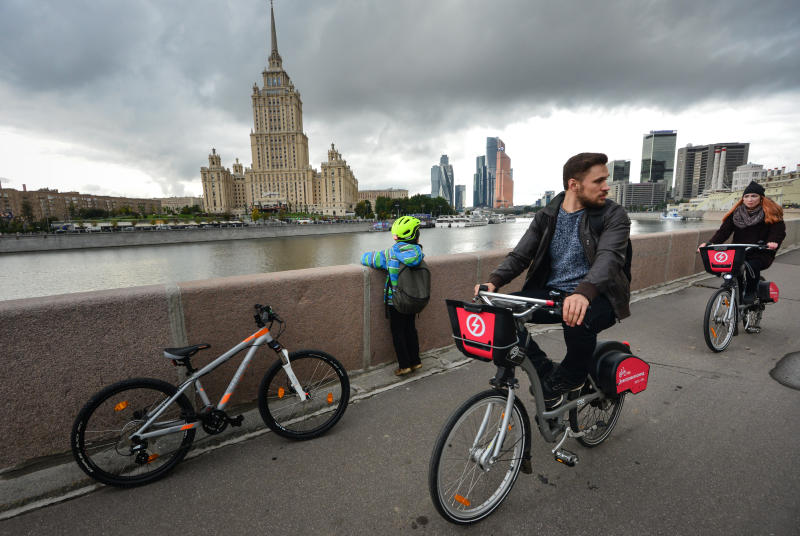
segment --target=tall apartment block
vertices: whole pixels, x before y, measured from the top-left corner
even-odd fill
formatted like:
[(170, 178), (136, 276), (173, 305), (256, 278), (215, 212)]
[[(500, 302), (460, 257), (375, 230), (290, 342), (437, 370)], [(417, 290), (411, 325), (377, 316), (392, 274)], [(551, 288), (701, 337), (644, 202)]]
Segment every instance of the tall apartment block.
[(705, 145), (688, 145), (678, 150), (675, 172), (675, 183), (673, 191), (673, 199), (690, 199), (707, 192), (730, 190), (733, 178), (733, 173), (738, 167), (747, 163), (749, 155), (749, 143), (732, 142), (734, 143), (720, 143)]
[(332, 144), (328, 154), (328, 161), (323, 163), (321, 174), (309, 165), (308, 139), (303, 131), (302, 100), (282, 65), (282, 59), (278, 51), (274, 10), (270, 8), (271, 52), (268, 58), (268, 66), (262, 73), (262, 86), (253, 85), (251, 97), (253, 113), (253, 128), (250, 134), (252, 165), (246, 169), (236, 161), (233, 173), (222, 166), (220, 157), (213, 148), (209, 158), (209, 166), (201, 168), (203, 187), (204, 210), (215, 213), (230, 212), (247, 213), (253, 208), (265, 208), (285, 205), (291, 210), (311, 212), (333, 215), (343, 215), (354, 210), (357, 199), (358, 183), (346, 162)]
[(453, 167), (449, 163), (449, 159), (447, 155), (442, 155), (439, 164), (431, 167), (431, 197), (443, 197), (453, 207), (455, 202), (454, 183), (454, 178)]
[(641, 176), (640, 182), (661, 182), (665, 184), (668, 190), (672, 188), (677, 132), (673, 130), (661, 130), (659, 131), (651, 131), (643, 136)]
[(511, 169), (510, 158), (506, 153), (504, 143), (497, 137), (496, 172), (494, 199), (493, 208), (508, 208), (513, 206), (513, 170)]

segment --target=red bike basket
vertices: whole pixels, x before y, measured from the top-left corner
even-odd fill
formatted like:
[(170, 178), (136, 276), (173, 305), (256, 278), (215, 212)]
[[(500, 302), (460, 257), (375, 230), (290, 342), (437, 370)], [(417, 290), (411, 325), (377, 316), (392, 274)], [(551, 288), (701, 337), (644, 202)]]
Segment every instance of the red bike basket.
[(453, 300), (446, 300), (454, 338), (457, 348), (466, 356), (487, 362), (492, 361), (498, 366), (510, 366), (515, 365), (506, 360), (511, 348), (518, 343), (516, 331), (516, 326), (512, 312), (508, 309), (480, 304), (474, 304)]
[(709, 246), (701, 249), (701, 257), (703, 261), (705, 270), (709, 273), (717, 275), (724, 273), (736, 272), (744, 260), (744, 248), (728, 248), (724, 245), (719, 246)]

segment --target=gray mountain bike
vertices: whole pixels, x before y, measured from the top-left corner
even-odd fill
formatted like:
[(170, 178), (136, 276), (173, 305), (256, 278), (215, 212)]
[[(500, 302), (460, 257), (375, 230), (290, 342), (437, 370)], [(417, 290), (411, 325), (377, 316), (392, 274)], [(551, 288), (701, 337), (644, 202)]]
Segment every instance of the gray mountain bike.
[[(198, 370), (193, 367), (190, 358), (199, 351), (211, 347), (207, 344), (165, 349), (163, 355), (177, 366), (185, 367), (188, 378), (177, 386), (155, 378), (135, 378), (112, 384), (94, 395), (78, 414), (71, 433), (71, 447), (76, 462), (85, 473), (99, 482), (120, 487), (128, 487), (150, 483), (164, 476), (184, 458), (191, 446), (198, 428), (212, 435), (221, 433), (229, 426), (241, 426), (244, 415), (230, 416), (225, 409), (237, 385), (257, 350), (265, 345), (274, 350), (280, 358), (267, 371), (261, 382), (258, 393), (258, 406), (262, 419), (271, 430), (284, 437), (296, 440), (312, 439), (324, 433), (337, 423), (346, 410), (350, 394), (349, 379), (343, 366), (332, 355), (316, 350), (303, 350), (290, 353), (276, 340), (283, 332), (283, 320), (268, 306), (256, 305), (255, 322), (260, 329), (222, 355)], [(218, 403), (213, 405), (199, 380), (244, 349), (248, 351)], [(192, 386), (201, 404), (196, 410), (186, 393)], [(282, 327), (274, 339), (270, 331), (275, 321)]]
[(556, 444), (552, 451), (555, 460), (572, 467), (578, 462), (578, 456), (562, 447), (568, 438), (574, 438), (585, 447), (595, 447), (607, 439), (618, 421), (626, 393), (638, 393), (646, 388), (650, 365), (631, 354), (628, 344), (612, 341), (598, 342), (594, 355), (594, 366), (583, 388), (554, 409), (546, 410), (540, 379), (531, 361), (525, 354), (517, 333), (525, 333), (524, 324), (539, 308), (560, 316), (560, 302), (487, 292), (483, 288), (477, 295), (483, 304), (446, 300), (456, 345), (466, 356), (492, 363), (498, 368), (490, 383), (491, 389), (478, 393), (463, 403), (449, 418), (436, 440), (429, 467), (429, 491), (436, 510), (447, 520), (455, 524), (467, 525), (482, 520), (496, 510), (511, 490), (520, 472), (531, 474), (531, 424), (525, 406), (516, 393), (520, 385), (515, 373), (517, 367), (522, 368), (530, 379), (530, 391), (536, 403), (535, 423), (544, 440)]

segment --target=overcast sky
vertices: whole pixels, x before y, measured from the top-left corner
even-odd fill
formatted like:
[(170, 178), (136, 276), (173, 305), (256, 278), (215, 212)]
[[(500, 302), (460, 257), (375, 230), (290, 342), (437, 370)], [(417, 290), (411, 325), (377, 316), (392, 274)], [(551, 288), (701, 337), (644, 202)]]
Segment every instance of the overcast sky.
[[(476, 156), (484, 154), (487, 135), (503, 138), (514, 170), (516, 204), (531, 203), (546, 190), (560, 190), (562, 163), (578, 151), (601, 151), (613, 159), (631, 159), (632, 178), (638, 177), (643, 134), (652, 130), (678, 130), (678, 145), (750, 141), (750, 160), (771, 167), (794, 168), (800, 161), (800, 15), (796, 1), (630, 1), (579, 2), (540, 0), (276, 0), (275, 5), (278, 45), (285, 69), (301, 93), (312, 166), (318, 169), (333, 141), (351, 167), (362, 189), (402, 187), (413, 193), (430, 193), (430, 168), (442, 154), (449, 154), (457, 184), (465, 184), (469, 204)], [(119, 0), (3, 0), (0, 4), (0, 176), (4, 187), (46, 187), (90, 193), (150, 197), (202, 194), (199, 169), (214, 146), (228, 168), (236, 158), (250, 166), (251, 92), (269, 56), (269, 3), (265, 0)]]

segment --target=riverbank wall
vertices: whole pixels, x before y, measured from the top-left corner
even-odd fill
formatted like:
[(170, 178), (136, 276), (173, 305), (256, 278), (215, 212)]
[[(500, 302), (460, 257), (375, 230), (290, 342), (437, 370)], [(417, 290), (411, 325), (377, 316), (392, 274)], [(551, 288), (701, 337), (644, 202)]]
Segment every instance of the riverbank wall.
[[(209, 342), (212, 348), (198, 353), (192, 361), (201, 366), (255, 332), (253, 304), (270, 304), (288, 324), (280, 340), (289, 350), (315, 347), (337, 356), (352, 376), (392, 362), (395, 358), (382, 300), (385, 276), (380, 272), (356, 265), (345, 265), (197, 281), (62, 295), (0, 302), (0, 343), (4, 369), (0, 384), (0, 397), (7, 405), (4, 448), (0, 453), (0, 478), (3, 469), (24, 468), (68, 452), (70, 430), (75, 416), (91, 395), (110, 383), (133, 377), (155, 377), (176, 383), (181, 372), (163, 357), (163, 348)], [(422, 352), (453, 345), (445, 298), (470, 299), (475, 284), (484, 281), (509, 251), (504, 249), (426, 258), (432, 273), (432, 301), (417, 320)], [(632, 290), (642, 290), (702, 272), (702, 261), (695, 252), (697, 245), (709, 239), (714, 229), (633, 236)], [(231, 401), (234, 406), (254, 403), (261, 378), (275, 357), (270, 349), (263, 349), (256, 355)], [(237, 356), (202, 381), (213, 401), (219, 400), (240, 360)], [(800, 220), (788, 221), (784, 247), (800, 244)], [(509, 292), (522, 288), (524, 274), (502, 289)]]
[(26, 235), (0, 235), (0, 254), (5, 253), (31, 252), (76, 249), (155, 245), (247, 239), (286, 237), (370, 231), (372, 223), (332, 223), (322, 224), (258, 225), (242, 227), (138, 231), (128, 232), (66, 233), (60, 234), (46, 233)]

